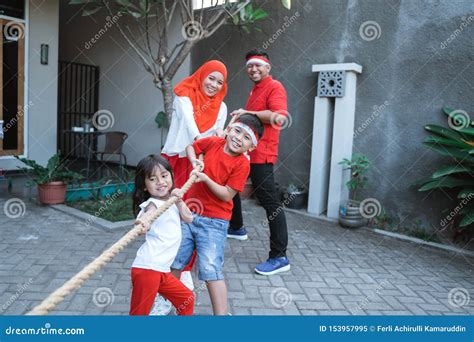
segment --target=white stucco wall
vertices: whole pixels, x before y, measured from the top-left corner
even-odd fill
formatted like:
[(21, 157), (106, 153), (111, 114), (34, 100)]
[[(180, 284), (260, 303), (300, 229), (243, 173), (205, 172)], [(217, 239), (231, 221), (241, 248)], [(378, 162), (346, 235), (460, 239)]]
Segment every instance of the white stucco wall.
[[(91, 17), (82, 17), (80, 7), (61, 3), (60, 14), (60, 60), (78, 62), (100, 66), (99, 110), (109, 110), (114, 115), (115, 124), (109, 130), (126, 132), (129, 136), (124, 146), (124, 151), (129, 165), (136, 165), (139, 160), (147, 154), (160, 152), (161, 142), (160, 132), (154, 120), (157, 113), (163, 109), (162, 93), (153, 85), (152, 76), (146, 71), (138, 58), (121, 35), (115, 25), (105, 31), (95, 43), (90, 41), (107, 23), (105, 9)], [(170, 48), (174, 46), (174, 41), (182, 40), (180, 23), (172, 23)], [(188, 58), (181, 67), (176, 76), (174, 84), (188, 75), (190, 63)], [(122, 23), (126, 23), (127, 19), (124, 15), (118, 19)]]
[[(57, 79), (58, 57), (58, 30), (59, 0), (49, 0), (39, 4), (31, 0), (27, 6), (26, 18), (25, 51), (26, 55), (25, 62), (25, 105), (25, 156), (36, 160), (41, 164), (45, 164), (50, 157), (56, 152), (57, 134)], [(21, 164), (11, 157), (0, 157), (0, 168), (7, 170), (15, 169)], [(41, 65), (39, 52), (41, 44), (49, 44), (49, 65)]]

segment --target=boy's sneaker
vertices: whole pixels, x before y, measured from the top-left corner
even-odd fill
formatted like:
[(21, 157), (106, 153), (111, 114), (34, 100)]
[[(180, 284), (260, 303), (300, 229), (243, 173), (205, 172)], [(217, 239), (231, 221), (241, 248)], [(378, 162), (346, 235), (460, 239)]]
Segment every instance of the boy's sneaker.
[(190, 271), (184, 271), (181, 273), (180, 280), (189, 290), (193, 291), (194, 289), (194, 285), (192, 277)]
[(243, 241), (248, 239), (247, 231), (245, 227), (241, 227), (240, 229), (230, 229), (229, 227), (227, 234), (227, 238), (230, 238), (239, 240)]
[(152, 316), (163, 316), (167, 315), (171, 312), (172, 308), (172, 306), (171, 302), (167, 300), (163, 297), (161, 295), (157, 295), (153, 306), (151, 310), (149, 315)]
[(272, 275), (290, 270), (290, 265), (289, 261), (287, 257), (281, 257), (277, 258), (270, 258), (265, 262), (261, 263), (255, 267), (255, 272), (262, 275)]

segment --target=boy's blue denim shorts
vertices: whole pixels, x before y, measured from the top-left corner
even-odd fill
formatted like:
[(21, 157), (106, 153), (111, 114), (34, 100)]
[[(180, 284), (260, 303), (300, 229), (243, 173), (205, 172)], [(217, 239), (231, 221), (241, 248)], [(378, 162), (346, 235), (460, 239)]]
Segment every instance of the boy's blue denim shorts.
[(199, 273), (198, 278), (203, 281), (211, 281), (224, 279), (222, 268), (224, 261), (224, 253), (229, 221), (222, 219), (210, 218), (194, 214), (192, 223), (181, 223), (182, 235), (182, 240), (176, 257), (171, 268), (181, 270), (188, 264), (191, 259), (194, 249), (197, 249), (197, 256)]

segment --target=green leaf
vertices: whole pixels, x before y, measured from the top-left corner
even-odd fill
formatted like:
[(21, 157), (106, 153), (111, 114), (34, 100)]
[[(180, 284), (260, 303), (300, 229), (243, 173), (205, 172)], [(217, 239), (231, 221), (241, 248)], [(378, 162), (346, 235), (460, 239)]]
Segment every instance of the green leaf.
[(90, 16), (94, 14), (100, 10), (102, 8), (100, 7), (94, 7), (96, 8), (88, 9), (84, 9), (82, 13), (82, 16)]
[(258, 20), (263, 19), (267, 17), (268, 17), (268, 13), (262, 9), (261, 8), (257, 8), (252, 14), (252, 18), (255, 20)]
[(432, 181), (427, 183), (417, 190), (421, 192), (439, 188), (453, 188), (461, 186), (474, 186), (474, 179), (466, 180), (447, 176), (443, 178)]
[(463, 199), (462, 198), (470, 197), (471, 194), (474, 195), (474, 188), (466, 188), (468, 189), (463, 189), (458, 193), (457, 198)]
[(74, 5), (85, 4), (90, 2), (90, 0), (70, 0), (68, 4), (70, 5)]
[(133, 6), (133, 3), (132, 5), (131, 0), (115, 0), (117, 3), (121, 5), (126, 7), (131, 6)]
[(466, 152), (453, 147), (441, 146), (437, 144), (434, 143), (424, 142), (425, 145), (443, 155), (445, 155), (459, 160), (464, 161), (474, 162), (474, 158), (471, 156)]
[(155, 121), (157, 124), (159, 129), (160, 128), (167, 128), (169, 127), (169, 123), (168, 118), (165, 112), (163, 111), (159, 111), (161, 112), (158, 112), (156, 118), (155, 116)]
[(444, 108), (443, 106), (443, 111), (447, 116), (451, 116), (451, 114), (454, 110), (453, 108), (446, 106)]
[(462, 139), (462, 136), (454, 130), (440, 126), (436, 125), (433, 125), (429, 124), (431, 125), (426, 125), (424, 128), (429, 131), (438, 135), (439, 135), (456, 140), (458, 140)]
[(463, 128), (457, 129), (457, 131), (467, 135), (474, 136), (474, 128), (472, 127), (467, 127)]
[(291, 9), (291, 0), (282, 0), (281, 2), (284, 7), (289, 10)]
[(462, 140), (456, 140), (449, 138), (442, 137), (436, 136), (430, 136), (425, 139), (425, 142), (434, 143), (444, 145), (457, 147), (465, 149), (466, 149), (474, 148)]
[(474, 209), (470, 209), (463, 217), (460, 223), (459, 224), (460, 227), (465, 227), (474, 223)]
[(472, 170), (462, 165), (453, 165), (455, 166), (451, 166), (445, 167), (433, 173), (432, 178), (437, 178), (445, 176), (451, 174), (456, 173), (460, 173), (465, 172), (469, 173), (474, 170)]

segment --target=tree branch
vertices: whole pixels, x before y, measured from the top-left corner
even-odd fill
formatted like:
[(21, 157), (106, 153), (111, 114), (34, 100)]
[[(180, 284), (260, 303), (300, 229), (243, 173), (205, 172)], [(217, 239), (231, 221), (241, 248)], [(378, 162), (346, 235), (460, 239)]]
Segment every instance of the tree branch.
[(174, 76), (179, 68), (187, 57), (191, 49), (194, 45), (195, 41), (186, 40), (176, 56), (165, 72), (164, 78), (167, 79), (171, 80)]
[[(117, 22), (116, 24), (121, 34), (127, 42), (139, 57), (144, 65), (145, 69), (151, 73), (155, 77), (157, 76), (156, 75), (153, 70), (153, 67), (143, 54), (135, 45), (131, 40), (126, 34), (122, 28), (118, 21)], [(104, 1), (104, 4), (111, 17), (113, 17), (113, 14), (107, 1)]]

